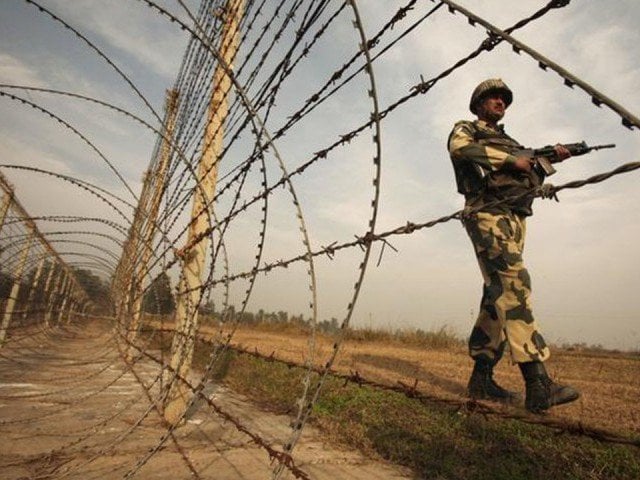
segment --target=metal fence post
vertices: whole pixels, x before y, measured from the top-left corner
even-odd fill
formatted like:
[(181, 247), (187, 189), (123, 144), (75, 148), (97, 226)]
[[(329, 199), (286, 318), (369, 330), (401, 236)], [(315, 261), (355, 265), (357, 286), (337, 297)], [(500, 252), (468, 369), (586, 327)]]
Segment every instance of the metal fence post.
[(20, 258), (13, 273), (14, 282), (9, 297), (5, 306), (2, 322), (0, 329), (0, 347), (4, 343), (18, 297), (20, 292), (22, 277), (32, 243), (36, 232), (32, 229), (29, 234), (25, 245), (22, 250)]
[[(189, 374), (193, 355), (198, 324), (198, 308), (202, 296), (201, 286), (209, 240), (204, 234), (210, 226), (208, 214), (214, 194), (217, 180), (217, 164), (222, 149), (224, 130), (224, 123), (228, 114), (228, 94), (231, 89), (232, 82), (225, 65), (231, 68), (239, 44), (239, 26), (244, 10), (244, 0), (228, 0), (225, 10), (225, 19), (219, 51), (224, 63), (219, 61), (214, 72), (213, 90), (209, 108), (207, 128), (205, 134), (204, 150), (199, 164), (198, 177), (198, 184), (194, 191), (191, 219), (186, 247), (184, 251), (180, 286), (176, 301), (175, 324), (175, 332), (173, 337), (170, 378), (175, 372), (184, 378)], [(176, 424), (181, 419), (191, 393), (180, 380), (171, 382), (165, 401), (165, 419), (171, 424)]]

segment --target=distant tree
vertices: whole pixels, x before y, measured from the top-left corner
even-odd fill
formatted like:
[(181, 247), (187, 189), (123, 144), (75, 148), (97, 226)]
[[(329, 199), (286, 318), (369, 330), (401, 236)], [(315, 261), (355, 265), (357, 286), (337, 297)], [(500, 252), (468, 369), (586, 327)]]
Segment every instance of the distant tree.
[[(89, 270), (71, 267), (76, 278), (96, 308), (96, 313), (101, 312), (106, 312), (110, 311), (111, 305), (110, 289), (107, 283)], [(48, 270), (45, 270), (45, 275)]]
[(143, 297), (143, 310), (146, 312), (156, 314), (167, 314), (172, 313), (175, 309), (175, 301), (171, 289), (170, 279), (166, 272), (162, 272), (159, 276), (154, 279)]
[(287, 323), (288, 321), (288, 312), (284, 311), (278, 311), (277, 316), (277, 321), (281, 322), (282, 323)]
[(233, 305), (227, 305), (225, 309), (223, 311), (221, 315), (221, 317), (224, 322), (233, 321), (236, 317), (236, 313), (235, 306)]
[(333, 317), (332, 316), (330, 323), (330, 325), (331, 331), (336, 332), (339, 328), (339, 322), (337, 318)]
[(201, 305), (199, 309), (199, 313), (205, 315), (213, 315), (216, 313), (215, 304), (213, 300), (210, 300), (205, 303)]

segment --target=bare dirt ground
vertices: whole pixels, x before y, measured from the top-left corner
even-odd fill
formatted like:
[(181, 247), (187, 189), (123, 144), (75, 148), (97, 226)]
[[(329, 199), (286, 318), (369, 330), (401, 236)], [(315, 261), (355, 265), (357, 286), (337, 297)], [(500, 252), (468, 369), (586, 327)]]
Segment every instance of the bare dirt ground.
[[(581, 398), (577, 402), (552, 409), (546, 414), (550, 416), (637, 437), (640, 432), (640, 357), (621, 354), (590, 354), (571, 352), (552, 351), (552, 357), (547, 363), (547, 369), (555, 380), (574, 386), (581, 392)], [(375, 342), (360, 342), (346, 341), (334, 369), (346, 373), (357, 372), (365, 378), (393, 384), (399, 381), (412, 386), (417, 378), (419, 390), (443, 398), (463, 399), (465, 395), (465, 388), (472, 366), (464, 347), (451, 350), (429, 349)], [(309, 354), (308, 339), (302, 335), (256, 331), (242, 328), (235, 333), (232, 342), (251, 350), (256, 349), (261, 353), (283, 359), (302, 363)], [(518, 369), (506, 357), (496, 368), (496, 380), (504, 386), (523, 393), (523, 383)], [(326, 338), (318, 338), (315, 364), (323, 365), (330, 353), (334, 341)]]
[[(224, 420), (203, 402), (191, 412), (188, 420), (165, 441), (167, 428), (151, 400), (159, 394), (159, 366), (147, 358), (139, 360), (130, 368), (122, 361), (111, 331), (103, 323), (91, 322), (86, 325), (48, 331), (22, 330), (0, 350), (0, 479), (114, 479), (118, 478), (171, 479), (187, 478), (256, 479), (271, 478), (273, 464), (267, 452), (231, 422)], [(548, 366), (553, 376), (580, 389), (583, 396), (578, 402), (551, 410), (549, 416), (581, 422), (585, 425), (637, 436), (640, 432), (640, 415), (636, 405), (640, 397), (640, 359), (627, 355), (588, 355), (569, 352), (556, 352)], [(416, 378), (421, 391), (443, 398), (462, 399), (471, 366), (464, 349), (444, 350), (418, 348), (378, 342), (346, 342), (335, 367), (345, 373), (357, 372), (366, 378), (393, 384), (400, 381), (411, 385)], [(408, 471), (363, 457), (360, 453), (330, 446), (317, 430), (308, 425), (293, 456), (295, 464), (312, 479), (377, 479), (412, 478)], [(217, 385), (207, 385), (207, 394), (217, 406), (272, 446), (280, 448), (290, 434), (290, 417), (261, 411), (248, 399)], [(286, 360), (302, 363), (309, 354), (308, 339), (305, 335), (239, 329), (232, 338), (235, 344)], [(519, 372), (505, 360), (497, 371), (498, 381), (514, 389), (522, 389)], [(319, 338), (314, 362), (319, 366), (325, 362), (332, 348), (332, 339)], [(289, 470), (281, 478), (294, 478)]]
[[(22, 331), (0, 350), (0, 479), (107, 479), (126, 478), (161, 479), (201, 478), (252, 480), (270, 478), (274, 466), (266, 451), (228, 421), (224, 421), (205, 404), (193, 410), (188, 421), (173, 432), (173, 437), (162, 443), (168, 429), (133, 372), (148, 386), (152, 399), (158, 392), (159, 366), (148, 360), (139, 360), (130, 368), (122, 362), (111, 332), (98, 322), (52, 331)], [(405, 470), (364, 458), (357, 452), (334, 448), (326, 443), (315, 429), (307, 427), (293, 456), (296, 465), (312, 479), (392, 479), (411, 478)], [(218, 406), (273, 446), (280, 447), (290, 433), (290, 418), (260, 411), (245, 398), (221, 387), (212, 387), (208, 394)], [(294, 478), (286, 469), (282, 478)]]

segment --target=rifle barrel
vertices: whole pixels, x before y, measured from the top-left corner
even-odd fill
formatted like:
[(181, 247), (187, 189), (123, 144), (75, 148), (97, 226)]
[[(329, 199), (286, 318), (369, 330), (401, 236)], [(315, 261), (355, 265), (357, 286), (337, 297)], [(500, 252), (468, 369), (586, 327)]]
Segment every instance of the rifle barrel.
[(593, 150), (605, 149), (610, 148), (614, 148), (617, 146), (614, 144), (606, 144), (604, 145), (600, 145), (592, 147), (590, 148)]

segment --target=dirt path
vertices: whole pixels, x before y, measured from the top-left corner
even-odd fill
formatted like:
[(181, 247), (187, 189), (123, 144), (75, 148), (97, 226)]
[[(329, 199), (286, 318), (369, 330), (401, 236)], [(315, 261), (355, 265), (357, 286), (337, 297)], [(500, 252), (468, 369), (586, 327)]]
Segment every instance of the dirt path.
[[(577, 388), (583, 394), (577, 402), (550, 410), (547, 415), (583, 423), (581, 424), (636, 436), (640, 433), (640, 411), (637, 406), (640, 396), (640, 358), (627, 355), (588, 355), (570, 352), (554, 352), (546, 367), (554, 378)], [(378, 342), (346, 342), (336, 365), (336, 369), (344, 373), (357, 372), (364, 377), (394, 384), (399, 381), (412, 385), (417, 378), (419, 390), (445, 398), (464, 399), (466, 383), (472, 366), (464, 348), (458, 348), (453, 350), (429, 349), (385, 344)], [(278, 358), (300, 362), (309, 354), (307, 336), (256, 331), (242, 328), (234, 335), (233, 342), (250, 350), (256, 349), (264, 354), (273, 354)], [(513, 390), (522, 391), (523, 385), (519, 370), (506, 359), (499, 364), (495, 374), (498, 382)], [(332, 340), (319, 338), (317, 342), (318, 347), (316, 364), (322, 365), (332, 349)]]
[[(194, 410), (188, 421), (174, 432), (175, 441), (159, 442), (166, 432), (166, 428), (132, 371), (120, 361), (116, 346), (108, 329), (95, 322), (84, 327), (48, 332), (22, 332), (23, 337), (9, 342), (0, 352), (0, 479), (106, 479), (129, 478), (158, 479), (205, 478), (230, 480), (271, 478), (272, 464), (266, 451), (228, 421), (224, 421), (205, 404)], [(373, 480), (411, 478), (406, 471), (378, 462), (371, 462), (356, 452), (333, 448), (324, 443), (318, 431), (307, 427), (294, 454), (295, 464), (312, 479), (362, 479)], [(207, 392), (217, 405), (251, 431), (278, 448), (290, 433), (289, 418), (259, 411), (246, 399), (222, 388), (208, 387)], [(158, 393), (158, 366), (149, 360), (137, 362), (132, 369), (150, 388), (151, 396)], [(282, 478), (294, 478), (289, 471)]]

